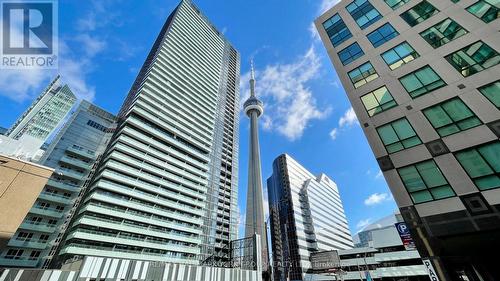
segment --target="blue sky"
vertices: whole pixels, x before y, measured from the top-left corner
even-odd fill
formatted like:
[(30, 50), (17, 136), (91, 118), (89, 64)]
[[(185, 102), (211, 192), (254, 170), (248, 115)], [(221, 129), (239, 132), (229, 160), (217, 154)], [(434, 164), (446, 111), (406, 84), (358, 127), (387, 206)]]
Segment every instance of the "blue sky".
[[(257, 80), (257, 90), (265, 104), (266, 112), (261, 121), (261, 150), (264, 181), (272, 173), (272, 161), (279, 155), (286, 152), (315, 174), (326, 173), (338, 184), (351, 230), (355, 234), (363, 225), (396, 211), (396, 206), (338, 79), (322, 45), (312, 28), (312, 22), (324, 9), (332, 6), (336, 0), (251, 0), (196, 0), (196, 4), (241, 53), (242, 63), (242, 98), (248, 94), (247, 83), (250, 59), (254, 57)], [(139, 1), (97, 0), (93, 1), (59, 1), (59, 72), (78, 96), (92, 101), (112, 113), (117, 113), (136, 75), (167, 16), (177, 4), (177, 0), (145, 0)], [(57, 72), (51, 71), (2, 71), (0, 73), (0, 126), (8, 128)], [(242, 115), (240, 129), (240, 179), (239, 196), (240, 209), (244, 215), (246, 193), (248, 149), (248, 119)]]

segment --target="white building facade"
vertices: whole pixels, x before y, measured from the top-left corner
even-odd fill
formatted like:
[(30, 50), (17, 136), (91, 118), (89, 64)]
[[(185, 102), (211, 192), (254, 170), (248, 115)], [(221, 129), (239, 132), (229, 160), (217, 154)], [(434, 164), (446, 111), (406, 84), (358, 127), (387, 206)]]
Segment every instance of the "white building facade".
[(271, 237), (274, 280), (309, 280), (311, 272), (310, 254), (317, 251), (340, 250), (353, 248), (353, 243), (337, 185), (325, 174), (315, 176), (288, 155), (284, 154), (278, 157), (273, 163), (273, 174), (267, 181), (269, 200)]

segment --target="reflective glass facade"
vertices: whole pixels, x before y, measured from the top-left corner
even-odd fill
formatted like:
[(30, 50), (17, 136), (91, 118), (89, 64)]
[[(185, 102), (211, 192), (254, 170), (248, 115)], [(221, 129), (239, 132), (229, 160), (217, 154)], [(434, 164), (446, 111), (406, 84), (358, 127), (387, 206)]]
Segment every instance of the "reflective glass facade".
[[(47, 150), (41, 159), (39, 164), (56, 169), (13, 238), (9, 241), (8, 246), (0, 255), (0, 266), (19, 267), (47, 267), (52, 259), (72, 213), (84, 184), (88, 179), (98, 157), (104, 150), (113, 132), (115, 117), (111, 114), (86, 101), (82, 101), (71, 114), (68, 120), (52, 141)], [(102, 129), (88, 124), (98, 124)], [(94, 226), (88, 225), (88, 229), (93, 230)]]
[(6, 134), (9, 137), (17, 140), (22, 138), (24, 136), (29, 136), (42, 141), (43, 142), (54, 130), (60, 123), (76, 102), (76, 97), (67, 85), (61, 85), (59, 82), (59, 77), (57, 77), (44, 91), (16, 121)]
[[(324, 174), (315, 176), (288, 155), (281, 155), (273, 163), (273, 174), (267, 181), (270, 212), (271, 240), (273, 259), (275, 266), (273, 270), (275, 280), (283, 281), (290, 280), (308, 280), (313, 277), (309, 257), (312, 252), (319, 251), (351, 249), (353, 245), (342, 203), (337, 186), (334, 181)], [(292, 267), (284, 267), (279, 264), (289, 263)]]

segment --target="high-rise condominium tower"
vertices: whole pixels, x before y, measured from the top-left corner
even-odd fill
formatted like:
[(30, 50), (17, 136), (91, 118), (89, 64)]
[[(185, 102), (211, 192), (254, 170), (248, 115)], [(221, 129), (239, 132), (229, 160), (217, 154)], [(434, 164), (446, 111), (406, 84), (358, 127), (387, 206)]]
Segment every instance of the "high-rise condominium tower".
[(238, 116), (239, 54), (222, 35), (190, 1), (182, 1), (168, 18), (153, 46), (120, 111), (117, 129), (88, 188), (74, 217), (59, 255), (64, 260), (73, 256), (92, 255), (121, 258), (198, 264), (198, 260), (226, 246), (231, 238), (235, 238), (236, 221), (238, 148)]
[(318, 276), (313, 276), (310, 261), (310, 254), (319, 251), (340, 250), (352, 248), (353, 243), (337, 186), (325, 173), (315, 176), (288, 155), (284, 154), (278, 157), (273, 163), (273, 174), (267, 181), (270, 217), (274, 280), (278, 281), (295, 280), (317, 280)]
[(60, 85), (60, 76), (57, 76), (23, 114), (18, 118), (14, 124), (6, 133), (8, 137), (18, 140), (27, 135), (39, 140), (43, 143), (63, 119), (69, 111), (76, 101), (76, 98), (67, 85)]
[(89, 175), (89, 173), (97, 158), (103, 151), (110, 137), (115, 117), (111, 114), (86, 101), (82, 101), (79, 105), (71, 114), (69, 118), (55, 137), (39, 162), (45, 166), (55, 170), (28, 213), (23, 222), (11, 239), (5, 249), (0, 250), (0, 267), (43, 267), (52, 257), (51, 249), (57, 244), (59, 236), (62, 235), (64, 224), (72, 207)]
[(4, 135), (0, 135), (0, 153), (18, 158), (23, 158), (27, 160), (38, 160), (41, 155), (42, 150), (39, 150), (47, 139), (64, 119), (77, 100), (75, 96), (67, 85), (61, 85), (59, 76), (57, 76), (42, 93), (35, 100), (25, 112), (19, 117), (11, 128)]
[(252, 62), (250, 85), (250, 97), (244, 104), (244, 111), (250, 119), (250, 140), (248, 170), (248, 182), (247, 197), (246, 214), (245, 237), (250, 237), (256, 234), (260, 235), (262, 251), (262, 263), (267, 267), (268, 256), (267, 245), (267, 233), (264, 218), (263, 199), (260, 152), (258, 130), (258, 119), (263, 112), (263, 103), (255, 96), (255, 76)]
[(500, 251), (500, 122), (500, 37), (498, 33), (500, 26), (500, 2), (493, 0), (355, 0), (344, 0), (316, 20), (316, 26), (392, 192), (404, 219), (410, 227), (421, 256), (430, 259), (441, 280), (498, 280), (498, 261), (489, 258)]

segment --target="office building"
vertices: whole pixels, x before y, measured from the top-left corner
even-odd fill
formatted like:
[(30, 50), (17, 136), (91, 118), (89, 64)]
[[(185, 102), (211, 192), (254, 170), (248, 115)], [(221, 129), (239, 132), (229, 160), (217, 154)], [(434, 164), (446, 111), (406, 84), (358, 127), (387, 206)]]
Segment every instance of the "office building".
[(264, 218), (263, 195), (261, 168), (260, 151), (258, 131), (258, 119), (263, 112), (263, 103), (256, 97), (255, 90), (255, 76), (252, 62), (251, 70), (250, 87), (250, 97), (244, 104), (244, 112), (250, 119), (249, 150), (248, 175), (247, 202), (246, 204), (245, 237), (250, 237), (256, 234), (260, 235), (262, 248), (262, 261), (267, 270), (268, 259), (267, 234)]
[[(13, 158), (0, 155), (0, 249), (2, 253), (9, 241), (14, 235), (17, 229), (24, 224), (23, 220), (27, 214), (49, 178), (53, 174), (53, 169)], [(14, 259), (18, 256), (17, 251), (7, 251), (2, 257), (6, 254)], [(4, 266), (0, 264), (0, 268)]]
[(115, 117), (111, 114), (86, 101), (82, 101), (52, 141), (39, 163), (56, 170), (50, 178), (38, 197), (25, 217), (23, 223), (10, 240), (7, 246), (0, 254), (0, 266), (11, 267), (40, 267), (47, 266), (53, 255), (52, 248), (57, 248), (58, 238), (63, 235), (64, 224), (86, 180), (99, 155), (103, 153), (113, 131)]
[(4, 135), (0, 137), (0, 153), (6, 155), (29, 160), (40, 156), (43, 151), (39, 151), (42, 146), (47, 139), (57, 128), (63, 121), (65, 117), (75, 103), (77, 99), (68, 86), (61, 83), (58, 75), (41, 94), (34, 100), (30, 106), (16, 121), (12, 126)]
[(72, 92), (67, 85), (60, 85), (60, 76), (57, 76), (42, 93), (16, 121), (6, 134), (9, 137), (17, 140), (27, 135), (40, 140), (45, 141), (46, 139), (61, 122), (72, 107), (76, 101), (76, 97)]
[(62, 262), (88, 255), (162, 262), (174, 262), (196, 264), (212, 252), (225, 247), (235, 232), (236, 206), (238, 140), (237, 136), (238, 116), (239, 54), (224, 37), (190, 1), (181, 1), (168, 18), (154, 44), (119, 113), (117, 129), (84, 196), (69, 228), (58, 256)]
[(370, 237), (366, 240), (367, 245), (350, 249), (338, 251), (340, 259), (340, 265), (344, 273), (342, 276), (344, 280), (360, 280), (360, 274), (365, 279), (365, 272), (368, 271), (373, 280), (390, 281), (396, 280), (415, 281), (430, 281), (429, 276), (420, 256), (416, 249), (404, 246), (393, 221), (402, 222), (402, 217), (398, 214), (389, 216), (369, 225), (361, 232), (356, 235)]
[(317, 277), (312, 276), (312, 272), (309, 254), (320, 251), (339, 250), (353, 248), (353, 243), (338, 189), (334, 181), (324, 174), (315, 176), (288, 155), (284, 154), (278, 157), (273, 163), (273, 174), (267, 181), (269, 204), (274, 280), (278, 281), (291, 280), (310, 280)]
[(495, 238), (500, 236), (500, 101), (500, 37), (499, 2), (492, 0), (358, 0), (354, 1), (344, 0), (326, 12), (315, 21), (317, 29), (341, 81), (404, 219), (410, 228), (421, 256), (430, 259), (441, 280), (496, 280), (500, 278), (495, 260), (489, 258), (500, 251), (500, 240)]

